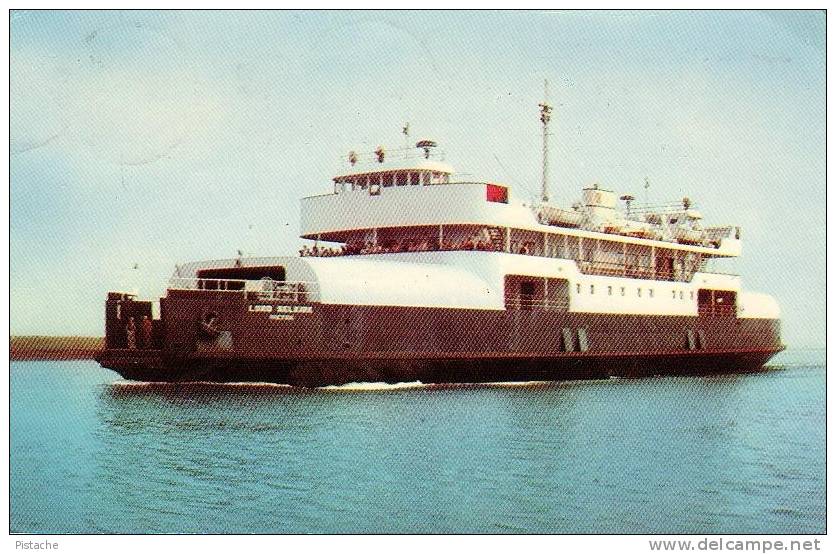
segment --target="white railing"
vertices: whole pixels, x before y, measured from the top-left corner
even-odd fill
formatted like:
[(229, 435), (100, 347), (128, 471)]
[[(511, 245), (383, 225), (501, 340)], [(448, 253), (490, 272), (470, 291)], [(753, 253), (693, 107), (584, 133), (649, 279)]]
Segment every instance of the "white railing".
[(734, 232), (735, 238), (738, 238), (739, 232), (738, 228), (731, 226), (718, 226), (714, 227), (708, 227), (704, 230), (707, 237), (710, 241), (719, 241), (726, 238), (730, 238)]
[(245, 295), (249, 298), (260, 300), (271, 300), (298, 303), (304, 303), (318, 301), (319, 294), (317, 283), (310, 281), (279, 281), (266, 278), (258, 280), (193, 278), (175, 278), (170, 279), (168, 290), (194, 290), (218, 292), (226, 292)]
[[(647, 203), (631, 205), (629, 211), (631, 217), (629, 219), (644, 221), (643, 217), (637, 217), (652, 214), (672, 214), (684, 212), (686, 209), (682, 201), (670, 201), (657, 204), (651, 204)], [(695, 204), (689, 204), (687, 209), (696, 209)]]
[(445, 151), (441, 150), (436, 147), (431, 147), (428, 152), (423, 149), (412, 146), (407, 147), (389, 148), (383, 147), (383, 162), (379, 162), (379, 154), (377, 150), (373, 152), (353, 152), (353, 156), (354, 164), (351, 164), (351, 152), (340, 158), (342, 162), (347, 164), (352, 168), (358, 165), (362, 167), (367, 166), (375, 166), (382, 167), (388, 162), (395, 162), (405, 160), (426, 159), (440, 161), (445, 161), (446, 155)]

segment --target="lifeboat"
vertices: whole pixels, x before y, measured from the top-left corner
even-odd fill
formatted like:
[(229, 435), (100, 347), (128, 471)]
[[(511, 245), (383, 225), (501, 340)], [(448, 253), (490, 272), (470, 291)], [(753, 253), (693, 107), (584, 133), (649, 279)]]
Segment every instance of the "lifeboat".
[(539, 218), (542, 224), (564, 227), (580, 227), (584, 217), (583, 213), (578, 211), (565, 209), (547, 205), (543, 205), (539, 207)]
[(651, 224), (635, 222), (630, 221), (620, 230), (619, 234), (631, 237), (657, 240), (661, 238), (661, 234), (659, 230), (655, 228)]

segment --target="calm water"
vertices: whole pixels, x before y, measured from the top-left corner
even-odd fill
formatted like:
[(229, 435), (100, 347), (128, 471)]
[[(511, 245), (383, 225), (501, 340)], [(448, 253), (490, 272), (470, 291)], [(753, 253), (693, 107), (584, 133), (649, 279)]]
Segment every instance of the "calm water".
[(187, 391), (127, 384), (92, 362), (19, 362), (11, 365), (11, 527), (14, 532), (176, 532), (564, 532), (819, 533), (825, 531), (825, 364), (823, 351), (786, 352), (771, 365), (783, 370), (731, 377), (618, 380), (527, 387), (391, 388), (304, 392), (280, 387), (227, 386)]

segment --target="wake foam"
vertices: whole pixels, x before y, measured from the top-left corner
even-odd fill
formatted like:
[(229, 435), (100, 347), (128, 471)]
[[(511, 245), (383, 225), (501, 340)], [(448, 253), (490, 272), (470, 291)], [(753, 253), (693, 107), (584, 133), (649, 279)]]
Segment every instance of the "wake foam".
[(444, 390), (494, 388), (508, 389), (531, 388), (541, 388), (563, 386), (574, 383), (570, 381), (529, 381), (473, 383), (424, 383), (420, 381), (394, 383), (380, 382), (355, 382), (339, 385), (331, 385), (313, 388), (266, 382), (230, 382), (226, 383), (206, 381), (174, 382), (149, 382), (118, 380), (107, 386), (113, 395), (150, 394), (158, 393), (183, 395), (188, 394), (204, 394), (208, 392), (216, 392), (271, 393), (314, 393), (318, 392), (339, 393), (390, 392), (420, 390)]

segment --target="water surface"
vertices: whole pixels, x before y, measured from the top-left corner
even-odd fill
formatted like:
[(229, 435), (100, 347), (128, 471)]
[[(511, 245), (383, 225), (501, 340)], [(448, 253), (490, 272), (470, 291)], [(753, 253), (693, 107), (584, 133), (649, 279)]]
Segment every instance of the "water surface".
[(825, 351), (783, 352), (766, 372), (747, 375), (582, 382), (528, 386), (429, 387), (358, 386), (310, 391), (274, 386), (237, 385), (193, 387), (129, 384), (91, 362), (13, 362), (11, 368), (11, 530), (29, 533), (153, 533), (214, 532), (260, 533), (315, 532), (818, 533), (825, 532)]

